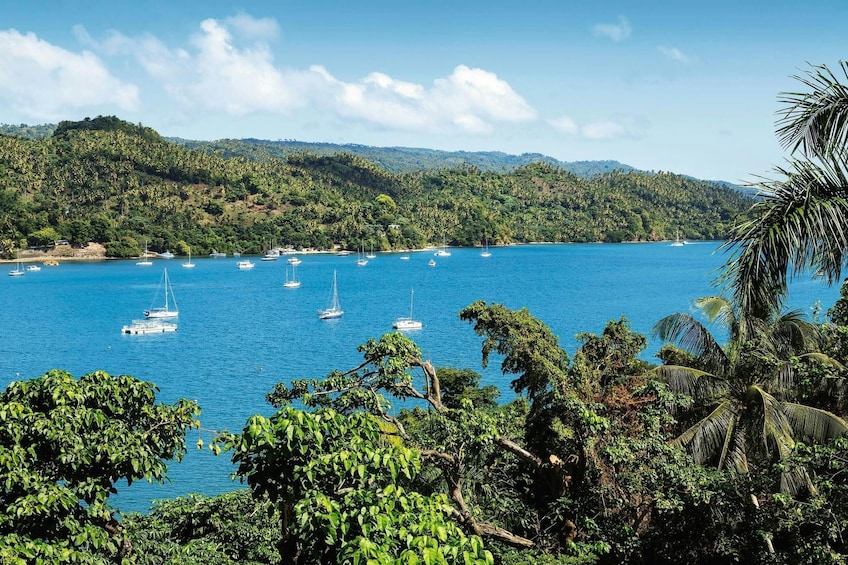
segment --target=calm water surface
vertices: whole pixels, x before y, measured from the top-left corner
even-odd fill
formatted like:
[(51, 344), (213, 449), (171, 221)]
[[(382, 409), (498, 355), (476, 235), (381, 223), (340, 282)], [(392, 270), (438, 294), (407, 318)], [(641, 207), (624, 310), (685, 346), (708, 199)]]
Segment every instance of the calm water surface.
[[(365, 266), (355, 265), (356, 256), (304, 255), (298, 269), (301, 288), (285, 289), (285, 259), (268, 263), (255, 258), (254, 270), (236, 270), (236, 259), (195, 259), (196, 269), (181, 268), (182, 259), (157, 260), (147, 268), (130, 261), (66, 263), (17, 277), (0, 276), (0, 331), (7, 353), (0, 360), (0, 384), (39, 376), (56, 367), (77, 377), (97, 369), (156, 382), (163, 402), (189, 397), (201, 405), (204, 430), (240, 430), (250, 415), (273, 412), (263, 399), (276, 382), (323, 376), (334, 369), (350, 369), (361, 360), (355, 347), (389, 331), (394, 318), (409, 314), (410, 292), (414, 286), (414, 317), (425, 324), (422, 330), (408, 333), (435, 365), (471, 368), (484, 374), (484, 384), (497, 384), (504, 399), (510, 399), (509, 378), (499, 374), (497, 362), (484, 371), (480, 365), (480, 341), (469, 324), (458, 320), (458, 311), (478, 299), (526, 309), (551, 327), (570, 355), (576, 347), (575, 333), (600, 333), (607, 321), (627, 317), (635, 331), (648, 335), (653, 324), (668, 313), (690, 310), (692, 298), (716, 293), (710, 282), (725, 258), (715, 253), (718, 243), (710, 242), (673, 247), (666, 243), (533, 245), (491, 249), (492, 257), (482, 258), (479, 249), (451, 249), (451, 257), (435, 257), (436, 267), (427, 266), (433, 252), (416, 252), (403, 261), (400, 254), (379, 254)], [(198, 437), (211, 440), (211, 432), (190, 430), (187, 440), (190, 449), (182, 463), (169, 466), (170, 484), (162, 486), (139, 483), (121, 489), (113, 501), (123, 511), (147, 511), (152, 500), (194, 493), (215, 494), (240, 487), (229, 478), (233, 468), (227, 457), (193, 449)], [(153, 306), (163, 268), (167, 268), (180, 311), (177, 333), (149, 335), (121, 335), (121, 326), (143, 317), (142, 310)], [(826, 310), (838, 297), (838, 288), (828, 288), (815, 281), (800, 281), (792, 285), (791, 306), (808, 309), (818, 300)], [(344, 318), (321, 322), (315, 313), (329, 304), (334, 269), (336, 273)], [(651, 339), (644, 357), (649, 361), (662, 344)]]

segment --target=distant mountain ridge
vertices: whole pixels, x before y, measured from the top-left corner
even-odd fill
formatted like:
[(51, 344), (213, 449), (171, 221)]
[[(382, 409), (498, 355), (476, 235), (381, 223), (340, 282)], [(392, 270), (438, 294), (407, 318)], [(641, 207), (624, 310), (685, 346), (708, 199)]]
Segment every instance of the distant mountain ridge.
[(636, 170), (632, 167), (614, 160), (565, 162), (540, 153), (509, 154), (498, 151), (453, 151), (408, 147), (382, 147), (357, 144), (340, 144), (286, 140), (271, 141), (252, 138), (238, 139), (225, 139), (208, 142), (166, 137), (170, 141), (192, 148), (220, 151), (223, 156), (240, 156), (258, 159), (263, 152), (267, 157), (281, 158), (294, 153), (310, 153), (329, 156), (344, 153), (355, 155), (378, 165), (390, 172), (399, 173), (456, 168), (465, 165), (470, 165), (484, 172), (510, 172), (522, 166), (540, 162), (565, 170), (583, 178), (618, 170), (626, 172)]
[[(264, 140), (256, 138), (222, 139), (213, 141), (193, 140), (175, 137), (163, 137), (166, 141), (190, 148), (207, 150), (225, 157), (243, 157), (256, 160), (265, 160), (271, 158), (284, 158), (289, 155), (299, 153), (309, 153), (326, 156), (349, 154), (363, 158), (393, 173), (400, 173), (457, 168), (467, 164), (485, 172), (509, 172), (532, 163), (545, 163), (584, 178), (616, 171), (628, 172), (633, 171), (646, 172), (615, 160), (562, 161), (550, 156), (539, 153), (510, 154), (498, 151), (450, 151), (433, 149), (395, 146), (391, 147), (370, 146), (359, 144), (338, 144), (323, 142), (305, 142), (293, 140)], [(0, 124), (0, 134), (13, 135), (30, 139), (38, 139), (51, 136), (57, 127), (57, 124), (26, 125)], [(690, 178), (697, 180), (705, 180), (751, 195), (751, 190), (723, 180)]]

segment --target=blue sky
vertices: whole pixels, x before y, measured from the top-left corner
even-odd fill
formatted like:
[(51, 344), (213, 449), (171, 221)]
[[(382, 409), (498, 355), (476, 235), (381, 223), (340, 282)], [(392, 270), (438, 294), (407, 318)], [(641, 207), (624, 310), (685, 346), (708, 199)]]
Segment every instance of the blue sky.
[(666, 171), (740, 183), (766, 176), (787, 157), (773, 136), (778, 93), (802, 88), (792, 76), (822, 63), (834, 69), (845, 55), (848, 1), (774, 2), (726, 1), (699, 2), (452, 1), (221, 1), (30, 0), (0, 5), (0, 123), (42, 124), (107, 114), (152, 127), (163, 135), (192, 139), (255, 138), (516, 153), (543, 153), (565, 161), (613, 159), (644, 170)]

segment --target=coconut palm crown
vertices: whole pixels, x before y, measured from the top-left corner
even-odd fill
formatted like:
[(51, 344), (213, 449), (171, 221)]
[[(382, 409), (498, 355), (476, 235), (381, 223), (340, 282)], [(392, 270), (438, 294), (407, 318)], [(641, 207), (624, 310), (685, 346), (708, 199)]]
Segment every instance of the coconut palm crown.
[(748, 319), (764, 318), (770, 310), (779, 309), (786, 297), (788, 277), (811, 271), (825, 278), (830, 285), (839, 281), (848, 255), (848, 87), (848, 64), (841, 62), (839, 75), (824, 66), (813, 66), (803, 75), (793, 77), (804, 85), (806, 91), (781, 93), (778, 101), (782, 105), (776, 124), (778, 140), (790, 153), (786, 166), (775, 168), (779, 180), (765, 180), (750, 185), (758, 190), (758, 200), (752, 207), (747, 219), (737, 224), (722, 248), (729, 256), (720, 278)]
[[(689, 426), (674, 441), (686, 449), (698, 464), (711, 464), (723, 469), (747, 472), (751, 466), (780, 460), (790, 454), (797, 441), (819, 442), (848, 433), (848, 422), (827, 411), (785, 400), (794, 385), (794, 375), (789, 361), (792, 356), (804, 355), (825, 360), (815, 349), (817, 331), (815, 325), (804, 320), (799, 310), (756, 320), (742, 320), (739, 309), (721, 295), (696, 299), (695, 304), (710, 324), (715, 323), (728, 335), (728, 342), (722, 347), (704, 324), (689, 313), (673, 313), (656, 323), (652, 333), (668, 343), (659, 354), (664, 364), (654, 369), (654, 374), (666, 382), (670, 390), (690, 396), (693, 402), (688, 413), (680, 416)], [(808, 485), (804, 470), (789, 470), (781, 476), (781, 491), (798, 492)]]

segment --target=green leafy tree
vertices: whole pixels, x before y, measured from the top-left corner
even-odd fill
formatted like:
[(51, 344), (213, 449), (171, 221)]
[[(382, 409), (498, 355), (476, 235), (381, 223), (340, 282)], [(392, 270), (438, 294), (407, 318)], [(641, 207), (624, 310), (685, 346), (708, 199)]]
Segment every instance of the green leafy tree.
[(195, 417), (200, 411), (193, 402), (182, 400), (172, 405), (157, 404), (155, 385), (126, 376), (113, 377), (102, 371), (87, 374), (77, 380), (65, 371), (53, 370), (37, 379), (12, 382), (0, 396), (0, 562), (13, 564), (36, 563), (98, 563), (127, 556), (131, 550), (109, 503), (109, 496), (116, 492), (116, 483), (124, 480), (130, 485), (139, 479), (161, 482), (166, 478), (167, 460), (181, 458), (185, 451), (185, 431), (197, 424)]
[(478, 536), (468, 536), (452, 518), (453, 511), (444, 495), (423, 495), (408, 488), (421, 468), (417, 452), (383, 440), (381, 425), (369, 414), (357, 411), (346, 416), (326, 407), (313, 413), (283, 406), (273, 417), (252, 416), (240, 435), (221, 436), (239, 467), (238, 471), (257, 495), (269, 497), (282, 515), (280, 553), (283, 562), (296, 564), (345, 563), (433, 563), (488, 564), (494, 562)]
[(254, 498), (248, 489), (239, 490), (212, 497), (191, 495), (170, 500), (159, 500), (148, 515), (132, 514), (123, 516), (121, 524), (133, 547), (132, 561), (139, 565), (158, 565), (164, 563), (183, 565), (234, 565), (283, 564), (278, 551), (281, 534), (277, 514), (267, 498)]
[[(663, 318), (654, 326), (654, 333), (663, 340), (675, 343), (680, 347), (665, 346), (659, 355), (667, 363), (654, 370), (672, 390), (692, 396), (691, 418), (694, 422), (674, 441), (687, 448), (698, 464), (712, 463), (720, 469), (728, 468), (745, 474), (752, 465), (768, 463), (788, 457), (798, 442), (821, 442), (848, 432), (848, 422), (828, 411), (786, 400), (796, 384), (796, 376), (789, 361), (791, 356), (804, 355), (821, 358), (812, 348), (816, 328), (795, 311), (765, 320), (743, 321), (739, 311), (724, 297), (712, 296), (698, 299), (694, 303), (707, 317), (708, 322), (719, 322), (730, 338), (723, 348), (704, 325), (689, 313), (676, 313)], [(809, 486), (804, 469), (788, 469), (781, 477), (781, 491), (798, 492)]]

